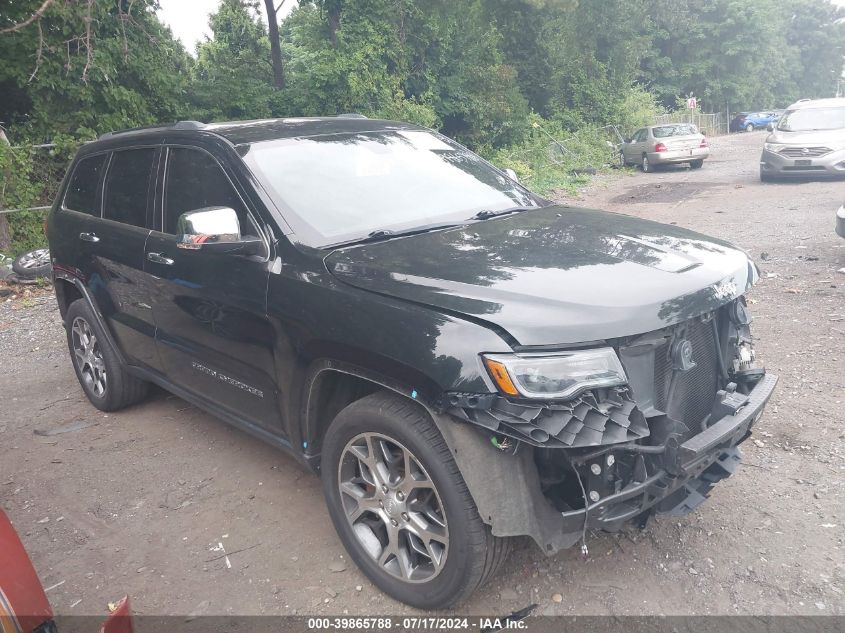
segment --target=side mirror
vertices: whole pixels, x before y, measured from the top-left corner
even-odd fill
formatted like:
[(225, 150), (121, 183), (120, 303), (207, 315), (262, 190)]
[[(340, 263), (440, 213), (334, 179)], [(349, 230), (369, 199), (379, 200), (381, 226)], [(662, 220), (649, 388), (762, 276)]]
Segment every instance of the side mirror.
[(208, 207), (187, 212), (180, 215), (177, 224), (177, 247), (187, 250), (206, 250), (223, 253), (236, 253), (244, 255), (260, 254), (264, 243), (256, 236), (242, 236), (237, 214), (234, 209), (227, 207)]
[(506, 175), (512, 180), (515, 182), (519, 183), (520, 182), (519, 178), (517, 174), (514, 170), (510, 168), (507, 168), (503, 170)]
[(774, 123), (770, 122), (771, 123), (768, 123), (766, 127), (767, 131), (772, 132), (773, 132), (775, 128)]

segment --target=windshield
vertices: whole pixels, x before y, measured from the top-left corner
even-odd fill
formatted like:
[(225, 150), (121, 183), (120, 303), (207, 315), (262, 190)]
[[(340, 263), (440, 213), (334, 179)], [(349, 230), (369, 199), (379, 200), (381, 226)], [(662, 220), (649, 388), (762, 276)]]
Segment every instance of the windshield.
[(777, 130), (791, 132), (798, 132), (845, 129), (845, 107), (812, 108), (786, 111), (780, 120)]
[(691, 124), (677, 124), (673, 125), (666, 125), (653, 128), (653, 134), (654, 138), (666, 138), (674, 136), (685, 136), (698, 134), (698, 130), (696, 126)]
[(475, 154), (434, 133), (423, 130), (392, 130), (283, 139), (254, 144), (245, 150), (244, 159), (280, 207), (302, 241), (316, 247), (364, 238), (376, 230), (401, 231), (434, 224), (465, 221), (481, 210), (498, 211), (518, 206), (538, 206), (530, 193), (500, 173)]

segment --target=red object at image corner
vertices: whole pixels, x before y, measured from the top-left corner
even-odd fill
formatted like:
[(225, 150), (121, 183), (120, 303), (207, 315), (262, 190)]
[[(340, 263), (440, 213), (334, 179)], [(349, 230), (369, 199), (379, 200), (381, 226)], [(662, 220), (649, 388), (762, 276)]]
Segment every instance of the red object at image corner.
[[(41, 583), (25, 549), (16, 531), (5, 513), (0, 509), (0, 633), (47, 633), (56, 631), (53, 621), (53, 613)], [(100, 628), (100, 633), (133, 633), (131, 615), (128, 596), (124, 596), (116, 605), (113, 611)]]

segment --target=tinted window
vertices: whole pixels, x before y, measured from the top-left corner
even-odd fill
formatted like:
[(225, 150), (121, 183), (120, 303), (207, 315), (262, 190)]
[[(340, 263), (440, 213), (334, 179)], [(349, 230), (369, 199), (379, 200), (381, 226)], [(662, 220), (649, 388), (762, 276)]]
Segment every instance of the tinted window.
[(210, 207), (229, 207), (235, 210), (239, 218), (241, 234), (246, 235), (256, 233), (240, 198), (232, 186), (225, 173), (211, 156), (202, 151), (184, 148), (171, 148), (168, 155), (165, 188), (164, 233), (175, 234), (179, 216), (184, 213)]
[(108, 219), (139, 227), (146, 227), (148, 191), (153, 172), (152, 167), (156, 149), (153, 147), (115, 152), (106, 177), (103, 216)]
[(96, 194), (100, 177), (105, 163), (106, 155), (103, 154), (82, 159), (76, 166), (65, 196), (64, 204), (65, 208), (93, 215), (99, 215), (99, 211)]
[[(528, 192), (493, 168), (477, 155), (439, 136), (425, 130), (398, 130), (350, 134), (333, 134), (265, 142), (252, 145), (244, 158), (279, 203), (307, 225), (307, 240), (321, 246), (366, 236), (376, 230), (404, 230), (432, 224), (466, 221), (481, 210), (497, 211), (518, 207), (537, 205)], [(297, 236), (304, 233), (297, 227)]]

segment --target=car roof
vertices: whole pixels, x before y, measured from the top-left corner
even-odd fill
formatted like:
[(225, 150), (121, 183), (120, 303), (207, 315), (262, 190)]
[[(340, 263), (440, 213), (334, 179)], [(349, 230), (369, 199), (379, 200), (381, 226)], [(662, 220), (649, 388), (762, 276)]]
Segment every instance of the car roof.
[(789, 110), (810, 109), (837, 106), (845, 107), (845, 98), (840, 97), (838, 98), (830, 98), (810, 100), (808, 99), (799, 100), (798, 102), (794, 103), (787, 108)]
[(195, 121), (181, 121), (171, 124), (149, 126), (105, 133), (97, 140), (115, 140), (123, 138), (131, 138), (134, 143), (145, 137), (160, 136), (169, 132), (211, 134), (221, 137), (234, 145), (241, 145), (281, 139), (332, 134), (352, 134), (366, 132), (417, 129), (425, 129), (409, 123), (373, 119), (351, 114), (334, 117), (288, 118), (206, 123)]

